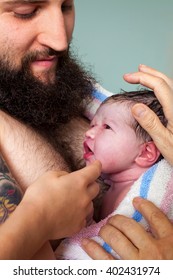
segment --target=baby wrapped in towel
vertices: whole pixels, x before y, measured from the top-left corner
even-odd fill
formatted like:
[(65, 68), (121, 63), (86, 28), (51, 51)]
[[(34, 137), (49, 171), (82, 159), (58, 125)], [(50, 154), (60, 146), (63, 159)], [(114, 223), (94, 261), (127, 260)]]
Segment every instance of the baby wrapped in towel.
[(91, 123), (91, 127), (86, 133), (84, 144), (84, 156), (87, 165), (97, 158), (102, 164), (102, 176), (107, 183), (111, 186), (104, 196), (100, 214), (100, 222), (85, 228), (79, 233), (70, 238), (64, 240), (56, 250), (56, 259), (91, 259), (82, 249), (80, 243), (83, 238), (92, 238), (102, 245), (107, 251), (118, 257), (116, 254), (98, 235), (99, 230), (106, 222), (109, 217), (115, 214), (122, 214), (132, 218), (143, 225), (147, 231), (149, 230), (148, 226), (142, 215), (133, 208), (132, 201), (134, 197), (139, 196), (146, 198), (154, 202), (172, 220), (172, 209), (173, 189), (172, 185), (173, 168), (164, 160), (160, 160), (161, 156), (159, 151), (148, 134), (140, 127), (131, 114), (131, 107), (136, 103), (142, 102), (149, 106), (158, 116), (164, 125), (167, 123), (160, 105), (153, 92), (147, 90), (143, 90), (138, 92), (123, 93), (109, 97), (98, 109)]

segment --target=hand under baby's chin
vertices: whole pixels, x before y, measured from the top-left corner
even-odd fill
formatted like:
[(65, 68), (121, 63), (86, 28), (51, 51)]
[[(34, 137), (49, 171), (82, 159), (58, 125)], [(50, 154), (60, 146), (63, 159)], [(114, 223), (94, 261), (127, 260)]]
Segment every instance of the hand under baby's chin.
[(87, 166), (94, 162), (96, 159), (94, 156), (92, 156), (87, 159), (85, 159), (86, 165)]
[(101, 176), (101, 178), (104, 182), (105, 183), (109, 185), (111, 185), (111, 180), (109, 179), (110, 175), (106, 173), (101, 173), (100, 178)]

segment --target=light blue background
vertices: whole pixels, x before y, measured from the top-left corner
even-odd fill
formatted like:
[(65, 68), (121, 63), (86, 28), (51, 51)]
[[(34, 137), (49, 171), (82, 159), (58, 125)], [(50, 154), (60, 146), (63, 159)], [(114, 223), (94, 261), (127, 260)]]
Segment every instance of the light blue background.
[(173, 0), (75, 0), (76, 14), (76, 22), (73, 40), (74, 49), (84, 63), (90, 67), (102, 86), (111, 91), (115, 92), (119, 92), (121, 88), (125, 90), (132, 90), (138, 86), (129, 85), (123, 81), (122, 74), (135, 71), (140, 63), (149, 65), (165, 73), (170, 76), (173, 76)]

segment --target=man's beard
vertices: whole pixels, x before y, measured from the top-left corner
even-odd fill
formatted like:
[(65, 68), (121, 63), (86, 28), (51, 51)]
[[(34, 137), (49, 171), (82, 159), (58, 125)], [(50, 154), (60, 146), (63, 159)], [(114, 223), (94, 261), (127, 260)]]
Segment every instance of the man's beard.
[(28, 69), (31, 61), (34, 60), (32, 56), (22, 62), (22, 69), (17, 71), (11, 68), (9, 63), (5, 62), (8, 60), (0, 59), (0, 109), (1, 109), (25, 123), (30, 125), (35, 128), (43, 129), (56, 127), (60, 124), (68, 122), (69, 120), (82, 114), (86, 103), (91, 99), (94, 81), (87, 72), (86, 73), (74, 58), (71, 58), (69, 52), (65, 52), (60, 58), (59, 56), (58, 68), (56, 72), (55, 82), (44, 83), (40, 80), (32, 75)]

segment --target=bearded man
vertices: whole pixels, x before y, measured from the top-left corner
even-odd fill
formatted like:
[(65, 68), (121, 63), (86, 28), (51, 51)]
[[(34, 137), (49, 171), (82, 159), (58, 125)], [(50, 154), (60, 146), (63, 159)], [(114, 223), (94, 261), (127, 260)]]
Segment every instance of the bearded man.
[[(92, 211), (92, 201), (99, 191), (94, 182), (101, 172), (101, 166), (97, 163), (70, 174), (63, 173), (59, 174), (51, 173), (27, 187), (48, 169), (67, 170), (75, 168), (74, 163), (70, 161), (71, 151), (63, 159), (68, 143), (62, 143), (62, 124), (70, 120), (75, 128), (73, 132), (77, 135), (85, 122), (79, 125), (72, 120), (79, 119), (84, 107), (91, 97), (93, 81), (74, 62), (69, 53), (69, 47), (72, 37), (75, 17), (74, 0), (0, 0), (0, 102), (1, 106), (0, 119), (1, 128), (0, 135), (0, 144), (2, 159), (1, 163), (0, 206), (0, 214), (1, 222), (6, 222), (0, 225), (0, 258), (12, 259), (33, 258), (36, 253), (41, 253), (36, 257), (53, 258), (52, 251), (47, 241), (51, 239), (66, 237), (80, 230), (85, 224), (85, 220)], [(147, 219), (156, 234), (156, 238), (149, 236), (132, 221), (126, 223), (125, 217), (121, 217), (120, 227), (124, 225), (124, 234), (116, 227), (116, 223), (105, 229), (103, 238), (121, 255), (128, 259), (133, 259), (135, 255), (130, 253), (139, 250), (141, 258), (150, 258), (146, 248), (152, 248), (153, 256), (161, 258), (172, 258), (172, 226), (163, 215), (155, 206), (148, 202), (143, 203), (139, 202), (136, 207)], [(160, 98), (161, 89), (172, 98), (172, 82), (161, 73), (145, 66), (140, 66), (140, 72), (135, 75), (126, 76), (126, 81), (133, 83), (141, 83), (154, 89)], [(147, 114), (142, 115), (142, 121), (137, 113), (136, 118), (150, 134), (156, 136), (159, 129), (159, 137), (155, 137), (160, 144), (160, 150), (165, 149), (165, 132), (156, 117), (145, 107)], [(88, 251), (92, 257), (106, 259), (110, 258), (109, 254), (91, 242)], [(13, 176), (25, 193), (21, 201), (22, 196), (14, 180), (10, 179), (7, 169), (3, 164), (4, 159)], [(172, 149), (170, 129), (166, 133), (168, 146)], [(169, 106), (170, 102), (164, 101), (164, 107), (170, 114)], [(71, 142), (82, 148), (79, 144), (72, 135)], [(124, 250), (123, 244), (127, 245), (132, 250)], [(66, 204), (71, 211), (66, 211)], [(118, 236), (118, 243), (113, 236)], [(57, 183), (54, 189), (52, 182)], [(72, 128), (68, 133), (72, 134)], [(130, 231), (132, 235), (128, 238)], [(151, 123), (156, 124), (151, 127)], [(19, 203), (18, 208), (14, 208)]]
[[(22, 198), (22, 193), (25, 193), (26, 188), (47, 170), (63, 170), (70, 171), (76, 168), (75, 161), (71, 161), (71, 149), (66, 154), (67, 142), (73, 142), (81, 153), (81, 143), (78, 135), (78, 142), (75, 140), (79, 132), (74, 126), (82, 123), (81, 128), (81, 140), (87, 123), (81, 119), (85, 106), (91, 99), (94, 80), (82, 68), (75, 60), (70, 53), (70, 45), (74, 24), (74, 3), (70, 0), (30, 1), (17, 1), (0, 1), (0, 43), (1, 47), (0, 54), (0, 98), (1, 110), (0, 114), (1, 120), (1, 153), (2, 157), (1, 162), (1, 201), (4, 201), (4, 195), (7, 201), (10, 194), (10, 204), (14, 207), (9, 207), (8, 203), (0, 205), (1, 223), (6, 220), (20, 202)], [(53, 258), (50, 246), (47, 244), (44, 248), (39, 258)], [(75, 130), (67, 128), (70, 133), (70, 139), (67, 135), (62, 136), (62, 132), (64, 125), (70, 121)], [(15, 181), (11, 179), (6, 164), (11, 172)], [(62, 137), (66, 139), (63, 145)], [(9, 191), (6, 195), (4, 188)], [(86, 184), (90, 184), (88, 178)], [(92, 210), (90, 206), (89, 216)], [(76, 154), (78, 149), (74, 148)], [(22, 191), (19, 191), (19, 185)], [(90, 201), (92, 203), (93, 195)], [(33, 198), (37, 201), (37, 197)]]

